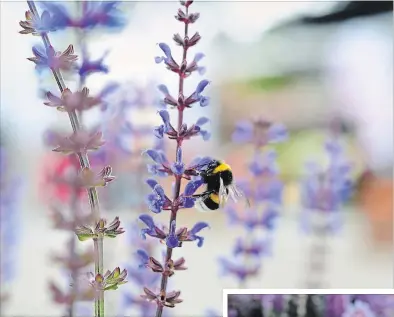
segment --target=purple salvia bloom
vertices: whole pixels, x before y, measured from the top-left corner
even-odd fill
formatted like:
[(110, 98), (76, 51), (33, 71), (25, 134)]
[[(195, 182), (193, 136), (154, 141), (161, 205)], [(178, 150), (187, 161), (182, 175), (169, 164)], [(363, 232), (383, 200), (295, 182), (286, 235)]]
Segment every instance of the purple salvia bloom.
[(244, 143), (253, 143), (258, 146), (263, 146), (271, 143), (275, 143), (282, 142), (286, 140), (288, 136), (287, 129), (281, 124), (275, 124), (263, 119), (258, 119), (252, 122), (244, 120), (239, 122), (238, 123), (232, 136), (233, 142)]
[(222, 274), (225, 275), (229, 274), (233, 275), (239, 279), (241, 281), (243, 281), (249, 277), (257, 275), (258, 272), (260, 268), (260, 264), (259, 263), (255, 264), (250, 267), (247, 267), (243, 264), (237, 261), (237, 263), (231, 261), (225, 258), (220, 258), (219, 261), (222, 268)]
[(209, 81), (207, 80), (202, 80), (197, 86), (195, 92), (190, 95), (184, 102), (185, 106), (190, 108), (193, 103), (199, 102), (201, 107), (204, 107), (209, 105), (209, 101), (210, 101), (209, 97), (203, 96), (202, 93), (209, 83)]
[(255, 239), (251, 241), (245, 241), (241, 238), (239, 237), (236, 241), (236, 242), (233, 253), (235, 257), (236, 256), (242, 254), (249, 256), (257, 256), (255, 257), (267, 256), (272, 255), (272, 239), (269, 237), (264, 240), (259, 240)]
[(144, 250), (140, 249), (141, 250), (137, 250), (136, 254), (140, 257), (141, 263), (139, 266), (139, 268), (145, 267), (148, 263), (149, 259), (149, 257), (148, 253)]
[(176, 222), (172, 220), (169, 232), (165, 241), (166, 241), (166, 245), (170, 248), (175, 248), (180, 246), (180, 242), (178, 237), (175, 231), (176, 231)]
[(61, 70), (68, 71), (74, 68), (76, 59), (78, 58), (77, 55), (74, 55), (74, 49), (72, 45), (69, 45), (65, 51), (61, 52), (56, 52), (52, 46), (47, 47), (49, 48), (44, 48), (40, 46), (34, 46), (32, 49), (34, 56), (28, 59), (36, 64), (36, 70), (40, 71), (46, 68), (50, 68), (52, 70)]
[(182, 161), (182, 149), (179, 147), (177, 150), (176, 161), (171, 165), (171, 169), (174, 174), (174, 175), (182, 176), (185, 170), (185, 165)]
[(195, 193), (197, 189), (201, 187), (204, 183), (202, 179), (194, 179), (196, 180), (191, 180), (186, 186), (183, 194), (181, 197), (181, 203), (180, 207), (183, 208), (193, 208), (195, 204), (195, 198), (188, 196), (192, 196)]
[(204, 74), (206, 70), (205, 67), (198, 66), (198, 62), (205, 56), (203, 53), (197, 53), (194, 58), (192, 62), (188, 65), (187, 66), (185, 70), (185, 74), (189, 75), (193, 72), (197, 70), (199, 74), (202, 75)]
[(283, 183), (277, 179), (271, 179), (267, 181), (263, 181), (258, 185), (256, 189), (254, 198), (256, 202), (263, 201), (268, 201), (275, 204), (280, 205), (282, 202), (283, 187)]
[(198, 131), (198, 135), (199, 133), (202, 137), (204, 141), (208, 141), (210, 139), (211, 133), (206, 130), (201, 129), (201, 127), (210, 121), (209, 119), (205, 117), (200, 117), (202, 118), (199, 118), (194, 126), (194, 129)]
[(170, 136), (175, 136), (176, 134), (176, 132), (174, 128), (171, 124), (170, 121), (170, 117), (168, 111), (164, 110), (161, 110), (158, 112), (163, 121), (163, 125), (159, 125), (161, 126), (155, 128), (154, 131), (154, 135), (158, 138), (163, 138), (164, 134), (166, 134)]
[(97, 60), (90, 60), (87, 52), (85, 48), (82, 52), (82, 63), (78, 71), (79, 76), (83, 79), (90, 75), (94, 73), (105, 73), (105, 74), (109, 72), (109, 70), (107, 66), (103, 64), (104, 58), (108, 55), (109, 51), (105, 52), (102, 57)]
[(146, 235), (157, 238), (162, 239), (166, 236), (164, 232), (156, 226), (153, 219), (150, 215), (144, 214), (140, 216), (139, 215), (139, 219), (147, 226), (147, 228), (141, 229), (141, 237), (146, 240)]
[(269, 151), (263, 154), (261, 153), (256, 153), (252, 161), (249, 165), (249, 169), (251, 173), (255, 176), (270, 175), (276, 174), (277, 173), (277, 169), (276, 162), (277, 155), (275, 151)]
[(125, 26), (127, 21), (123, 13), (117, 7), (120, 1), (87, 1), (83, 4), (81, 17), (74, 17), (62, 4), (56, 3), (46, 2), (42, 4), (54, 17), (56, 27), (61, 28), (70, 27), (82, 29), (92, 29), (98, 27), (102, 27), (108, 30), (120, 30)]
[[(165, 105), (169, 105), (173, 107), (174, 107), (178, 106), (178, 102), (175, 98), (171, 96), (167, 87), (168, 86), (163, 85), (159, 85), (158, 88), (160, 92), (164, 94), (164, 98), (163, 102)], [(169, 121), (169, 117), (168, 120), (166, 121)], [(165, 121), (164, 118), (163, 121)]]
[(45, 34), (51, 32), (56, 31), (57, 27), (54, 17), (47, 11), (44, 10), (40, 17), (33, 15), (30, 11), (26, 11), (25, 15), (26, 21), (20, 21), (19, 24), (24, 29), (18, 33), (23, 34), (27, 34), (38, 35)]
[(67, 27), (69, 27), (73, 25), (73, 20), (71, 16), (67, 10), (65, 6), (64, 6), (58, 2), (50, 2), (44, 1), (46, 2), (40, 2), (40, 5), (48, 11), (49, 11), (53, 18), (52, 20), (53, 26), (57, 29), (63, 29)]
[(246, 143), (251, 141), (253, 137), (253, 126), (252, 122), (244, 120), (245, 121), (241, 121), (236, 124), (235, 130), (232, 135), (232, 140), (235, 142), (242, 143)]
[(94, 28), (100, 26), (109, 29), (114, 29), (118, 30), (123, 28), (126, 25), (127, 21), (123, 12), (118, 9), (118, 5), (122, 2), (118, 1), (88, 1), (84, 7), (84, 11), (80, 20), (76, 20), (72, 26), (81, 28), (88, 29)]
[(179, 71), (179, 66), (175, 61), (172, 56), (171, 50), (169, 46), (168, 45), (164, 43), (160, 43), (159, 46), (162, 50), (165, 56), (157, 57), (155, 57), (155, 62), (158, 63), (164, 62), (167, 66), (168, 69), (174, 72), (178, 73)]
[(199, 232), (203, 229), (208, 227), (209, 229), (209, 225), (207, 223), (203, 222), (199, 222), (195, 224), (191, 230), (187, 232), (187, 240), (184, 241), (193, 241), (197, 240), (198, 241), (197, 245), (198, 247), (202, 247), (204, 239), (204, 238), (196, 234)]

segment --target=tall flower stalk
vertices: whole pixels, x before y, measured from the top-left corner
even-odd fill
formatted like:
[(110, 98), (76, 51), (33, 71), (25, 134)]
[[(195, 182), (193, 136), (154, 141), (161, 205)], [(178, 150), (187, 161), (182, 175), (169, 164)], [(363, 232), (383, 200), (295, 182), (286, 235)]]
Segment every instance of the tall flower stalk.
[(225, 258), (219, 258), (224, 273), (232, 275), (238, 279), (240, 289), (246, 287), (248, 279), (258, 275), (260, 271), (262, 257), (272, 255), (273, 232), (276, 220), (280, 213), (282, 198), (283, 184), (278, 176), (278, 169), (276, 165), (276, 153), (266, 147), (270, 144), (284, 141), (287, 137), (287, 131), (283, 125), (272, 123), (262, 119), (258, 119), (254, 121), (243, 121), (238, 123), (233, 135), (233, 140), (238, 143), (248, 143), (253, 145), (254, 149), (253, 159), (248, 166), (251, 177), (237, 182), (249, 201), (249, 207), (245, 204), (229, 205), (226, 211), (231, 223), (242, 225), (246, 230), (246, 236), (237, 238), (233, 251), (235, 261)]
[[(163, 42), (158, 45), (165, 55), (155, 58), (156, 63), (164, 62), (168, 70), (178, 75), (179, 79), (177, 96), (173, 97), (166, 86), (161, 85), (157, 88), (164, 94), (164, 103), (177, 110), (178, 115), (176, 128), (171, 124), (169, 112), (165, 110), (158, 111), (164, 124), (154, 129), (155, 136), (161, 139), (165, 136), (176, 142), (175, 162), (170, 163), (162, 151), (150, 149), (144, 152), (156, 163), (148, 167), (151, 173), (161, 176), (170, 176), (174, 178), (172, 200), (167, 196), (162, 186), (155, 179), (148, 179), (147, 184), (152, 188), (152, 193), (148, 197), (149, 209), (154, 213), (159, 213), (163, 210), (168, 210), (170, 214), (170, 220), (167, 228), (155, 224), (153, 218), (148, 214), (143, 214), (139, 218), (147, 227), (141, 230), (144, 238), (148, 235), (164, 242), (166, 246), (164, 263), (151, 256), (145, 258), (145, 267), (161, 275), (160, 289), (158, 294), (145, 286), (143, 298), (156, 303), (157, 307), (155, 317), (161, 317), (164, 307), (172, 307), (181, 302), (180, 291), (168, 291), (167, 287), (169, 278), (174, 275), (175, 271), (186, 269), (184, 258), (173, 260), (173, 249), (182, 246), (185, 241), (197, 241), (200, 247), (203, 243), (203, 238), (198, 235), (199, 231), (209, 226), (203, 222), (198, 223), (190, 230), (184, 227), (177, 227), (177, 213), (184, 208), (193, 208), (195, 199), (190, 196), (202, 185), (202, 180), (197, 178), (192, 180), (192, 176), (198, 176), (198, 168), (206, 158), (196, 160), (186, 166), (182, 159), (182, 145), (184, 141), (200, 134), (205, 140), (209, 138), (209, 134), (200, 127), (210, 120), (202, 117), (189, 127), (183, 120), (184, 111), (197, 102), (203, 107), (208, 105), (210, 99), (202, 95), (203, 91), (209, 82), (205, 80), (201, 81), (194, 92), (187, 97), (185, 96), (184, 85), (185, 81), (193, 72), (198, 71), (201, 75), (205, 68), (198, 66), (199, 62), (204, 55), (198, 52), (192, 61), (187, 62), (187, 55), (189, 48), (194, 47), (201, 38), (198, 32), (191, 36), (189, 34), (189, 27), (199, 19), (199, 13), (190, 13), (189, 9), (193, 1), (180, 1), (184, 9), (179, 9), (175, 18), (184, 25), (184, 35), (174, 34), (173, 41), (182, 48), (182, 58), (180, 63), (176, 62), (172, 56), (170, 47)], [(182, 179), (189, 180), (182, 194), (181, 187)]]
[(73, 186), (86, 189), (91, 213), (95, 223), (93, 229), (86, 225), (78, 226), (74, 229), (80, 241), (93, 239), (94, 245), (94, 252), (95, 274), (90, 273), (86, 286), (90, 286), (95, 298), (95, 317), (104, 317), (104, 291), (114, 289), (126, 282), (127, 271), (116, 268), (115, 270), (104, 273), (103, 264), (103, 237), (115, 237), (124, 232), (117, 217), (108, 226), (105, 219), (101, 218), (99, 200), (96, 187), (105, 186), (115, 178), (111, 175), (112, 169), (109, 165), (105, 167), (97, 174), (91, 170), (87, 152), (98, 149), (104, 142), (100, 131), (87, 131), (82, 125), (76, 113), (87, 110), (101, 103), (99, 98), (89, 96), (89, 91), (85, 86), (82, 90), (73, 93), (65, 84), (61, 71), (70, 71), (75, 69), (75, 63), (78, 57), (74, 53), (74, 49), (71, 44), (64, 52), (56, 52), (51, 43), (47, 33), (59, 28), (60, 15), (55, 13), (52, 17), (47, 10), (39, 15), (34, 1), (27, 1), (30, 10), (26, 12), (26, 21), (21, 21), (22, 34), (31, 34), (40, 36), (44, 44), (44, 48), (33, 47), (33, 52), (35, 56), (28, 59), (36, 64), (36, 68), (43, 69), (50, 68), (61, 94), (60, 98), (51, 92), (47, 92), (48, 101), (46, 105), (68, 113), (73, 132), (70, 136), (58, 139), (58, 145), (53, 151), (68, 154), (75, 154), (78, 158), (81, 170), (77, 177), (73, 178)]
[(339, 231), (342, 221), (342, 211), (344, 203), (349, 199), (352, 192), (352, 183), (350, 174), (351, 170), (351, 165), (346, 159), (336, 134), (333, 134), (327, 141), (325, 145), (325, 150), (328, 157), (328, 163), (327, 167), (323, 167), (315, 163), (307, 163), (307, 174), (302, 183), (302, 200), (303, 210), (301, 216), (302, 226), (305, 232), (311, 235), (313, 239), (310, 250), (306, 286), (313, 288), (327, 288), (323, 281), (326, 268), (326, 258), (329, 254), (329, 247), (327, 239)]

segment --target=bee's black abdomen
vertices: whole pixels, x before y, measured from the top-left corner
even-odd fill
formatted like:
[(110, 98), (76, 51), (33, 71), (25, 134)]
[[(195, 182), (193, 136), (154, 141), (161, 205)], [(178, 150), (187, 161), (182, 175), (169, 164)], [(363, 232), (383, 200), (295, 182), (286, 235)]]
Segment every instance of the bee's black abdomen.
[(208, 209), (213, 210), (217, 210), (219, 208), (219, 204), (215, 202), (208, 196), (209, 197), (206, 197), (203, 201), (204, 204)]

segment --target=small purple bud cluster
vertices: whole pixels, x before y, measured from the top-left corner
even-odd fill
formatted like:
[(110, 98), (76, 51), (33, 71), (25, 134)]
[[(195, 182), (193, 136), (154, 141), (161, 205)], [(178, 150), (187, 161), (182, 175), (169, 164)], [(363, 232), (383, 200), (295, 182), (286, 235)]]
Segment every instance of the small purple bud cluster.
[(0, 299), (0, 304), (5, 306), (5, 301), (10, 297), (6, 290), (14, 278), (16, 273), (18, 261), (16, 259), (17, 254), (18, 238), (16, 234), (18, 225), (18, 200), (21, 190), (21, 181), (16, 178), (9, 179), (7, 154), (5, 148), (0, 147), (0, 220), (0, 244), (1, 248), (0, 269), (0, 284), (1, 288)]
[(325, 264), (328, 251), (327, 241), (326, 236), (337, 233), (342, 224), (342, 216), (341, 209), (343, 205), (350, 197), (352, 193), (351, 165), (346, 159), (341, 146), (337, 138), (333, 137), (326, 142), (325, 147), (329, 162), (327, 168), (321, 168), (318, 164), (312, 163), (307, 163), (307, 174), (302, 183), (302, 202), (303, 210), (301, 214), (301, 224), (303, 231), (314, 236), (314, 242), (310, 249), (309, 260), (309, 269), (306, 283), (308, 287), (319, 287), (322, 282), (325, 268)]
[[(53, 151), (68, 154), (73, 154), (78, 158), (80, 171), (71, 178), (66, 180), (75, 190), (74, 198), (71, 206), (76, 216), (77, 201), (77, 194), (81, 188), (86, 188), (91, 211), (91, 216), (94, 220), (93, 227), (76, 222), (82, 218), (75, 217), (71, 223), (78, 225), (72, 229), (80, 240), (92, 239), (94, 243), (94, 250), (95, 274), (91, 273), (93, 279), (86, 281), (85, 285), (78, 285), (77, 270), (87, 265), (92, 258), (90, 254), (86, 254), (84, 261), (76, 254), (74, 242), (70, 242), (70, 256), (65, 258), (57, 256), (54, 260), (63, 260), (71, 269), (72, 277), (75, 281), (73, 291), (67, 295), (51, 282), (50, 286), (55, 302), (67, 304), (69, 310), (68, 314), (73, 315), (73, 303), (78, 300), (95, 299), (95, 317), (104, 317), (104, 291), (117, 289), (118, 285), (126, 283), (127, 270), (117, 269), (104, 273), (103, 264), (103, 237), (115, 237), (124, 232), (117, 217), (107, 227), (106, 220), (101, 218), (96, 187), (105, 186), (114, 179), (111, 166), (105, 166), (97, 175), (91, 170), (87, 152), (96, 150), (104, 144), (101, 131), (88, 131), (81, 123), (81, 113), (101, 103), (101, 98), (95, 98), (89, 97), (89, 89), (81, 87), (80, 91), (72, 93), (64, 81), (61, 71), (74, 71), (78, 69), (75, 64), (78, 58), (74, 53), (74, 49), (71, 44), (63, 53), (55, 51), (46, 32), (59, 29), (59, 22), (72, 19), (56, 4), (46, 3), (51, 9), (51, 13), (44, 11), (40, 18), (34, 1), (28, 1), (29, 10), (26, 14), (26, 21), (19, 22), (23, 29), (22, 34), (33, 34), (40, 35), (45, 49), (33, 48), (34, 57), (28, 59), (35, 63), (37, 69), (49, 69), (53, 75), (61, 94), (60, 98), (51, 92), (47, 92), (48, 100), (45, 104), (68, 114), (73, 131), (69, 137), (57, 137), (57, 146)], [(90, 2), (85, 2), (83, 19), (92, 25), (102, 19), (109, 19), (111, 10), (115, 4), (98, 3), (89, 5)], [(69, 226), (64, 226), (64, 219), (57, 218), (58, 225), (69, 228)]]
[[(261, 261), (261, 257), (272, 255), (272, 235), (282, 202), (282, 197), (283, 185), (278, 176), (278, 170), (275, 162), (276, 158), (276, 153), (271, 150), (264, 150), (264, 147), (268, 144), (284, 141), (287, 136), (287, 132), (283, 125), (273, 124), (263, 119), (259, 119), (252, 122), (248, 121), (243, 121), (237, 124), (233, 136), (234, 141), (240, 143), (249, 143), (253, 144), (255, 151), (254, 157), (248, 167), (251, 174), (251, 178), (247, 180), (242, 180), (237, 183), (249, 200), (250, 206), (241, 212), (236, 209), (234, 205), (229, 205), (226, 209), (227, 214), (231, 223), (236, 224), (240, 224), (245, 227), (248, 233), (248, 237), (241, 237), (237, 238), (233, 251), (235, 261), (225, 258), (220, 258), (220, 263), (223, 270), (223, 274), (229, 274), (234, 276), (238, 279), (240, 283), (245, 283), (247, 279), (258, 274), (260, 269)], [(266, 237), (258, 237), (256, 229), (261, 228), (266, 233)]]
[[(158, 111), (163, 123), (154, 129), (154, 135), (159, 139), (166, 137), (171, 140), (175, 140), (177, 144), (174, 163), (170, 161), (166, 156), (163, 151), (150, 149), (143, 152), (155, 163), (148, 166), (148, 170), (153, 174), (160, 176), (171, 176), (175, 179), (173, 199), (167, 196), (164, 189), (156, 180), (148, 179), (147, 183), (152, 190), (151, 194), (147, 197), (149, 209), (156, 214), (168, 209), (171, 215), (168, 227), (156, 224), (150, 215), (144, 214), (138, 218), (147, 226), (142, 229), (141, 235), (144, 239), (148, 236), (158, 239), (166, 245), (166, 253), (163, 262), (142, 252), (143, 256), (143, 267), (161, 275), (160, 291), (156, 292), (145, 286), (143, 298), (157, 304), (156, 317), (162, 317), (163, 307), (172, 307), (181, 302), (180, 291), (167, 291), (168, 278), (174, 275), (175, 271), (186, 269), (183, 257), (177, 260), (172, 259), (173, 248), (182, 247), (183, 242), (196, 241), (200, 248), (203, 244), (204, 238), (197, 234), (209, 225), (204, 222), (197, 223), (193, 228), (178, 227), (176, 220), (178, 212), (182, 209), (194, 207), (194, 198), (191, 197), (198, 188), (202, 185), (202, 181), (195, 178), (198, 174), (198, 166), (205, 158), (196, 160), (188, 165), (183, 162), (182, 142), (200, 134), (205, 141), (209, 139), (210, 134), (201, 127), (210, 120), (202, 117), (189, 127), (183, 121), (184, 110), (192, 107), (195, 103), (199, 103), (202, 108), (209, 104), (209, 98), (202, 94), (209, 83), (206, 79), (201, 81), (194, 92), (185, 98), (183, 81), (195, 72), (202, 74), (205, 69), (198, 64), (204, 54), (197, 54), (191, 62), (187, 62), (187, 53), (189, 49), (197, 44), (201, 37), (197, 32), (189, 38), (189, 28), (199, 17), (199, 13), (189, 13), (189, 8), (193, 1), (181, 1), (183, 8), (179, 10), (175, 18), (184, 24), (186, 33), (182, 36), (177, 33), (173, 38), (176, 44), (182, 47), (183, 51), (181, 63), (177, 63), (172, 56), (170, 46), (161, 42), (159, 46), (164, 55), (155, 58), (156, 63), (164, 63), (168, 70), (178, 75), (179, 79), (178, 95), (174, 97), (165, 85), (161, 85), (157, 88), (164, 95), (163, 104), (177, 110), (178, 116), (176, 127), (172, 125), (169, 112), (165, 109)], [(182, 194), (181, 192), (181, 183), (182, 179), (189, 180)]]

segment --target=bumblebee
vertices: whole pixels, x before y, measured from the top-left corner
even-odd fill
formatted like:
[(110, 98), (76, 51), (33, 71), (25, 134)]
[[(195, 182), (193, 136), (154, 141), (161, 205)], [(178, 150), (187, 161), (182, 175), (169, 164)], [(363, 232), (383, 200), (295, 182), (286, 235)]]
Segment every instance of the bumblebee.
[(204, 166), (198, 174), (206, 185), (206, 190), (202, 193), (197, 195), (193, 195), (196, 199), (195, 205), (198, 210), (206, 212), (207, 211), (213, 211), (223, 207), (230, 196), (235, 202), (240, 198), (244, 198), (243, 193), (239, 190), (235, 184), (231, 167), (223, 161), (219, 160), (213, 160)]

